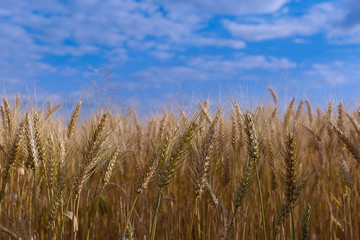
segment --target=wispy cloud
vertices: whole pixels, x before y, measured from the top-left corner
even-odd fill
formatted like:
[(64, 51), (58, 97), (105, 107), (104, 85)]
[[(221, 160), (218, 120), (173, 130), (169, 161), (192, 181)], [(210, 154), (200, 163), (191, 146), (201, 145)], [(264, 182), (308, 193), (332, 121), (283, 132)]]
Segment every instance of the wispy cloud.
[(331, 29), (332, 25), (345, 19), (345, 12), (329, 3), (322, 3), (314, 6), (304, 15), (299, 17), (287, 16), (281, 16), (274, 19), (258, 19), (258, 22), (254, 23), (240, 23), (229, 20), (223, 20), (224, 25), (234, 36), (251, 41), (260, 41), (287, 37), (302, 36), (308, 36)]
[(249, 75), (249, 71), (256, 69), (261, 71), (270, 73), (279, 70), (285, 70), (295, 68), (297, 64), (285, 58), (267, 57), (259, 55), (257, 56), (252, 56), (240, 55), (233, 59), (225, 59), (221, 57), (208, 56), (189, 58), (184, 59), (184, 63), (182, 66), (170, 67), (151, 67), (147, 69), (136, 72), (131, 77), (132, 81), (123, 86), (126, 87), (130, 90), (138, 89), (157, 88), (161, 87), (163, 83), (178, 84), (186, 81), (189, 82), (217, 81), (224, 78), (235, 79), (240, 76)]
[(146, 82), (152, 87), (161, 86), (154, 84), (156, 82), (160, 84), (165, 82), (172, 83), (178, 83), (184, 81), (204, 81), (209, 80), (209, 73), (200, 70), (193, 67), (185, 66), (180, 66), (176, 67), (152, 67), (148, 69), (137, 72), (132, 75), (132, 78), (141, 81), (141, 85), (146, 87), (147, 84), (144, 85), (143, 83)]
[(158, 2), (164, 5), (167, 10), (174, 11), (199, 12), (200, 8), (202, 13), (203, 12), (210, 14), (226, 14), (230, 15), (247, 14), (251, 14), (272, 13), (278, 10), (290, 0), (254, 0), (250, 1), (242, 0), (226, 0), (222, 1), (212, 0), (205, 1), (201, 0), (186, 0), (182, 1), (164, 0), (158, 0)]
[(248, 22), (246, 19), (234, 20), (223, 19), (223, 26), (230, 31), (233, 36), (249, 41), (257, 41), (272, 40), (281, 38), (296, 37), (311, 37), (317, 34), (322, 34), (330, 43), (341, 44), (355, 44), (360, 43), (360, 9), (358, 1), (354, 0), (344, 0), (340, 1), (327, 2), (316, 4), (311, 7), (302, 15), (298, 16), (291, 15), (291, 12), (287, 11), (272, 16), (252, 18)]
[(351, 64), (340, 61), (336, 61), (329, 63), (314, 63), (311, 69), (305, 72), (306, 75), (309, 76), (316, 85), (326, 84), (332, 86), (337, 86), (342, 85), (346, 83), (351, 84), (358, 83), (360, 79), (360, 64), (356, 63)]
[(241, 55), (231, 59), (226, 59), (210, 57), (198, 58), (194, 58), (190, 60), (190, 65), (195, 66), (201, 69), (204, 69), (212, 71), (218, 71), (232, 73), (236, 73), (245, 70), (261, 69), (273, 71), (271, 70), (287, 69), (296, 67), (296, 63), (292, 62), (286, 58), (267, 57), (262, 55), (252, 56)]

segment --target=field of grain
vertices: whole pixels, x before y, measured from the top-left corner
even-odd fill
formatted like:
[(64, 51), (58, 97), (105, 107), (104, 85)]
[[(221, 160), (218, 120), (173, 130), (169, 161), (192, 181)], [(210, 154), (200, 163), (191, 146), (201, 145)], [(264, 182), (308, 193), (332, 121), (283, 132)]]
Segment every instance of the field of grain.
[(0, 207), (0, 239), (274, 239), (360, 239), (359, 163), (360, 159), (360, 110), (348, 111), (342, 103), (331, 103), (326, 110), (316, 109), (308, 100), (292, 99), (284, 112), (280, 111), (275, 93), (271, 89), (272, 97), (252, 110), (247, 108), (240, 102), (232, 100), (227, 108), (216, 107), (209, 101), (202, 102), (192, 111), (167, 111), (148, 119), (138, 117), (134, 108), (122, 114), (105, 109), (92, 116), (82, 117), (81, 101), (74, 108), (72, 117), (64, 119), (57, 114), (58, 107), (51, 106), (39, 108), (24, 105), (19, 97), (11, 100), (4, 98), (1, 107), (2, 124), (0, 135), (1, 178)]

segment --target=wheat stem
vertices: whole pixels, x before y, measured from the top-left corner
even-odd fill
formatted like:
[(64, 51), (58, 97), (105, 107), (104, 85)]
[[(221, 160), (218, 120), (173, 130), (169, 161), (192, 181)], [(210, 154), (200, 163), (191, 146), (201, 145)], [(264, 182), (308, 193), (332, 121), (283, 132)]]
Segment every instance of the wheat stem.
[(266, 234), (266, 226), (264, 213), (264, 209), (262, 193), (261, 188), (259, 175), (258, 171), (257, 162), (255, 162), (255, 170), (256, 174), (257, 182), (259, 193), (260, 202), (261, 208), (261, 212), (263, 228), (264, 240), (266, 240), (267, 239)]
[(136, 194), (135, 198), (131, 207), (130, 211), (126, 220), (123, 232), (122, 238), (124, 239), (126, 234), (126, 230), (131, 218), (132, 213), (135, 207), (137, 201), (140, 194)]
[(158, 211), (160, 206), (161, 198), (161, 192), (162, 188), (160, 188), (158, 194), (157, 202), (155, 211), (152, 223), (151, 230), (150, 240), (154, 240), (155, 238), (156, 229), (157, 221)]

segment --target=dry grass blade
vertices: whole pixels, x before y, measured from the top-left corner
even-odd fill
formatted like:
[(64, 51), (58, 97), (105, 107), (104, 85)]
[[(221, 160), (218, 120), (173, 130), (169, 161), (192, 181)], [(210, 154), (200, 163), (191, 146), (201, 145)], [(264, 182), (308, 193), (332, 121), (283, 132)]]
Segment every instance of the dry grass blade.
[(73, 212), (69, 211), (65, 211), (64, 210), (63, 215), (67, 217), (72, 221), (73, 221), (74, 229), (76, 231), (78, 231), (78, 220), (76, 216), (75, 216)]

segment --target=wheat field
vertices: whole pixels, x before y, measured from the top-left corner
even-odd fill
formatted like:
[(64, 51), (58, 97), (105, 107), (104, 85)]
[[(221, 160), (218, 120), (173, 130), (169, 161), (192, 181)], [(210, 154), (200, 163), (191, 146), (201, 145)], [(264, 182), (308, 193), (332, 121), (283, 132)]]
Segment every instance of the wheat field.
[(273, 98), (251, 110), (238, 101), (232, 101), (227, 108), (218, 107), (209, 101), (200, 102), (194, 111), (167, 111), (146, 119), (138, 117), (134, 108), (122, 114), (105, 108), (90, 116), (79, 117), (82, 113), (81, 102), (74, 106), (72, 117), (65, 118), (56, 114), (60, 106), (52, 106), (51, 102), (45, 107), (39, 108), (24, 106), (19, 96), (15, 99), (3, 99), (1, 107), (0, 149), (1, 153), (0, 239), (274, 239), (360, 239), (359, 163), (360, 159), (360, 110), (347, 110), (342, 103), (330, 103), (325, 111), (319, 108), (315, 111), (308, 100), (292, 99), (284, 112), (279, 110), (279, 105), (275, 92), (270, 89)]

